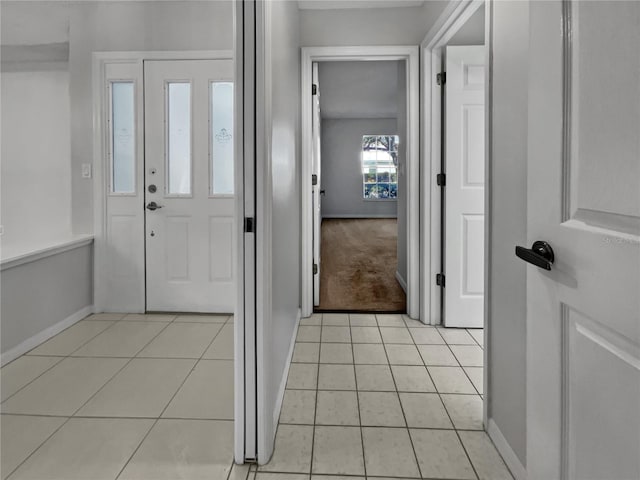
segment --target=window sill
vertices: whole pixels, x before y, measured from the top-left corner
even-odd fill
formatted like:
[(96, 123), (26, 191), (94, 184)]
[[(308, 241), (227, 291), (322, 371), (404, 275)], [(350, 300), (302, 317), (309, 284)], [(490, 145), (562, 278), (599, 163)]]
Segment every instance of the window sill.
[(3, 244), (1, 248), (0, 259), (0, 271), (1, 271), (21, 265), (81, 247), (92, 243), (94, 239), (94, 235), (70, 235), (70, 236), (52, 241), (39, 243), (33, 242), (6, 246)]
[(397, 200), (397, 198), (363, 198), (362, 200), (365, 202), (396, 202)]

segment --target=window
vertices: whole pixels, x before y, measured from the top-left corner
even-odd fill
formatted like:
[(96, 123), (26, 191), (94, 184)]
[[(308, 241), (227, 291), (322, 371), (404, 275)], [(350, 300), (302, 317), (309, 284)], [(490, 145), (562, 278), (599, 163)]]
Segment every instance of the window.
[(171, 195), (191, 195), (191, 189), (191, 99), (191, 84), (184, 82), (172, 82), (168, 84), (167, 122), (168, 154), (167, 158), (168, 184), (167, 192)]
[(110, 119), (111, 180), (110, 184), (111, 193), (124, 194), (135, 193), (135, 105), (134, 82), (110, 82)]
[(397, 173), (399, 137), (396, 135), (364, 135), (362, 142), (362, 162), (363, 184), (363, 198), (370, 199), (392, 200), (397, 198)]
[(233, 195), (234, 191), (233, 122), (233, 82), (210, 82), (210, 145), (211, 195)]

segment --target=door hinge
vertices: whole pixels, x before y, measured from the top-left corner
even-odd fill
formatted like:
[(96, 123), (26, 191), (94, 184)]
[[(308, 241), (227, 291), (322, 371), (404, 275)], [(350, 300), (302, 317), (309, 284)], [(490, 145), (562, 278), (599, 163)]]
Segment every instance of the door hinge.
[(317, 95), (317, 86), (316, 84), (312, 84), (312, 95)]
[(315, 262), (313, 265), (313, 273), (314, 275), (318, 274), (318, 266)]
[(314, 186), (318, 184), (318, 178), (317, 174), (312, 174), (312, 186)]
[(440, 273), (436, 275), (436, 285), (438, 286), (445, 287), (445, 275)]
[(439, 186), (446, 186), (446, 174), (442, 173), (438, 174), (437, 173), (436, 179), (438, 187)]
[(436, 79), (437, 85), (441, 86), (445, 84), (446, 82), (446, 72), (441, 72), (436, 75)]
[(245, 217), (244, 222), (244, 232), (247, 233), (255, 233), (255, 219), (252, 217)]

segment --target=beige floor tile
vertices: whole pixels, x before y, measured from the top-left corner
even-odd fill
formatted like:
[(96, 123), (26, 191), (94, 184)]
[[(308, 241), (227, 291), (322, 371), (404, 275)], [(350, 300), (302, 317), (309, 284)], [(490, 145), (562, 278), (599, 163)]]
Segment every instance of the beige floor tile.
[(0, 371), (0, 388), (3, 401), (64, 359), (62, 357), (53, 357), (21, 356), (3, 367)]
[(388, 361), (384, 347), (382, 344), (353, 344), (354, 360), (356, 364), (378, 364), (387, 365)]
[(401, 406), (396, 392), (358, 392), (359, 403), (361, 423), (364, 426), (391, 427), (405, 427), (406, 425)]
[(28, 355), (36, 355), (67, 356), (79, 348), (115, 323), (112, 321), (81, 321), (63, 331), (29, 352)]
[(11, 480), (41, 479), (54, 480), (113, 480), (124, 466), (153, 424), (153, 420), (129, 419), (94, 419), (72, 418), (51, 437), (24, 463), (12, 475)]
[(448, 346), (446, 345), (418, 345), (417, 347), (426, 366), (459, 366), (458, 362)]
[(419, 328), (409, 328), (410, 333), (416, 344), (422, 344), (443, 345), (446, 343), (438, 331), (438, 329), (433, 327), (423, 327)]
[(391, 367), (392, 371), (398, 391), (413, 392), (436, 392), (435, 387), (425, 367), (423, 366), (411, 366), (393, 365)]
[(396, 391), (395, 384), (392, 376), (390, 367), (387, 365), (356, 365), (356, 373), (357, 389), (363, 391)]
[(333, 343), (351, 343), (350, 331), (349, 327), (345, 326), (322, 326), (322, 342)]
[[(323, 475), (312, 475), (310, 480), (365, 480), (365, 477), (361, 476), (354, 476), (348, 475), (350, 476), (330, 475), (331, 476)], [(380, 480), (378, 477), (374, 480)], [(396, 480), (403, 480), (401, 479), (393, 479)]]
[(371, 344), (382, 343), (382, 339), (380, 335), (379, 327), (351, 327), (352, 340), (354, 344), (359, 343), (367, 343)]
[(377, 314), (376, 317), (379, 327), (398, 327), (407, 328), (402, 318), (402, 315), (398, 314)]
[(280, 424), (305, 424), (309, 425), (314, 423), (316, 400), (316, 391), (312, 390), (285, 390), (282, 407), (279, 420)]
[(314, 390), (317, 388), (318, 374), (318, 364), (312, 364), (292, 363), (289, 368), (287, 384), (287, 389), (309, 389)]
[(192, 358), (199, 359), (223, 327), (219, 324), (189, 323), (172, 323), (147, 345), (137, 356), (141, 357), (170, 358)]
[(465, 448), (475, 468), (480, 480), (513, 480), (513, 478), (492, 442), (485, 432), (475, 432), (461, 431), (459, 433)]
[(122, 417), (139, 417), (158, 418), (162, 412), (177, 391), (196, 363), (196, 360), (168, 359), (133, 359), (91, 399), (77, 412), (75, 416)]
[(330, 313), (326, 313), (322, 315), (322, 326), (350, 326), (348, 314)]
[(192, 315), (179, 315), (175, 317), (174, 322), (179, 323), (185, 322), (206, 323), (214, 323), (223, 324), (228, 323), (232, 324), (232, 322), (229, 322), (231, 315), (224, 314), (208, 315)]
[(88, 316), (82, 320), (93, 321), (118, 321), (122, 319), (126, 316), (126, 313), (108, 313), (96, 313)]
[(484, 347), (484, 329), (467, 329), (467, 331), (476, 341), (479, 345), (479, 346)]
[[(227, 480), (249, 480), (250, 464), (242, 464), (242, 465), (234, 463), (231, 470), (230, 474)], [(254, 480), (252, 476), (250, 480)]]
[(44, 417), (17, 415), (1, 415), (0, 420), (1, 444), (0, 454), (1, 452), (0, 466), (1, 476), (3, 480), (65, 422), (67, 418), (59, 417)]
[(373, 314), (349, 314), (350, 326), (353, 327), (359, 326), (360, 327), (377, 327), (376, 316)]
[(2, 404), (2, 413), (46, 415), (57, 415), (70, 416), (79, 408), (127, 363), (127, 359), (103, 358), (67, 358), (32, 382)]
[(221, 329), (205, 352), (202, 358), (205, 359), (219, 359), (234, 360), (234, 323), (227, 323)]
[(461, 366), (483, 367), (483, 349), (476, 345), (451, 345), (450, 347), (460, 364)]
[(354, 369), (353, 365), (344, 365), (320, 364), (318, 372), (318, 389), (325, 390), (355, 390), (356, 388)]
[(464, 371), (470, 379), (479, 394), (483, 395), (484, 382), (483, 373), (483, 367), (463, 367)]
[(298, 327), (297, 342), (320, 342), (321, 330), (321, 326), (310, 326), (302, 325)]
[(322, 343), (320, 351), (320, 363), (328, 363), (349, 364), (353, 364), (353, 353), (351, 343)]
[(122, 319), (125, 321), (148, 321), (169, 322), (173, 322), (177, 315), (171, 314), (128, 314)]
[(448, 393), (469, 394), (476, 393), (476, 391), (464, 372), (461, 367), (428, 367), (428, 370), (439, 393)]
[(122, 357), (133, 357), (163, 329), (169, 324), (162, 322), (119, 322), (110, 328), (104, 331), (86, 344), (78, 350), (73, 353), (73, 356)]
[(171, 480), (179, 478), (193, 480), (226, 479), (232, 465), (233, 455), (233, 422), (200, 420), (159, 420), (121, 474), (119, 480)]
[(319, 361), (320, 343), (296, 343), (294, 347), (292, 362), (299, 363), (318, 363)]
[(456, 344), (471, 345), (477, 345), (474, 339), (469, 334), (465, 329), (451, 328), (438, 327), (439, 332), (446, 342), (448, 344), (452, 345)]
[(420, 478), (420, 476), (408, 431), (403, 428), (376, 428), (364, 427), (362, 431), (367, 475), (378, 476), (401, 476), (411, 478)]
[[(310, 476), (307, 474), (276, 473), (265, 472), (257, 472), (254, 480), (309, 480)], [(334, 480), (333, 478), (329, 479), (323, 477), (327, 480)], [(250, 477), (250, 480), (253, 480), (253, 477)]]
[(327, 425), (356, 426), (360, 424), (359, 418), (358, 401), (356, 392), (352, 391), (318, 391), (316, 416), (315, 421), (317, 425)]
[(408, 329), (409, 328), (432, 328), (432, 326), (431, 325), (427, 325), (418, 320), (412, 319), (406, 315), (403, 314), (402, 317), (404, 322)]
[(467, 395), (441, 394), (442, 400), (451, 418), (456, 429), (471, 430), (483, 430), (483, 402), (479, 395)]
[(266, 471), (298, 473), (309, 473), (311, 468), (311, 462), (313, 435), (314, 426), (290, 425), (279, 425), (275, 441), (275, 446), (273, 455), (269, 463), (258, 467), (258, 471)]
[(386, 344), (385, 347), (390, 365), (423, 365), (423, 362), (415, 345), (408, 345)]
[(309, 317), (305, 318), (301, 318), (300, 321), (299, 325), (302, 326), (321, 326), (322, 322), (323, 314), (319, 313), (314, 313)]
[(410, 433), (423, 477), (443, 479), (476, 479), (475, 474), (455, 431), (441, 430), (411, 429)]
[(234, 373), (233, 362), (221, 360), (200, 360), (168, 406), (162, 416), (170, 418), (188, 418), (226, 420), (234, 420)]
[(399, 395), (408, 426), (410, 428), (423, 428), (452, 429), (453, 426), (438, 394), (432, 393), (400, 393)]
[(315, 435), (313, 453), (312, 473), (364, 475), (364, 465), (362, 443), (360, 429), (356, 427), (328, 427), (318, 426), (315, 430)]
[(399, 344), (414, 344), (413, 340), (407, 328), (389, 327), (380, 327), (380, 330), (382, 337), (384, 343)]

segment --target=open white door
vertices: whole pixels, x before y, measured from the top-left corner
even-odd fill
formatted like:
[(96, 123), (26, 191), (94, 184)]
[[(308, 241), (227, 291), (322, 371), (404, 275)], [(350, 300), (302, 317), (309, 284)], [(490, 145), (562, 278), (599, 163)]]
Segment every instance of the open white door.
[(313, 83), (312, 96), (312, 146), (313, 150), (312, 171), (313, 224), (313, 259), (314, 271), (313, 275), (314, 297), (314, 306), (320, 305), (320, 279), (321, 257), (321, 224), (322, 220), (321, 213), (321, 130), (320, 103), (320, 94), (318, 68), (318, 62), (312, 63), (312, 79)]
[(235, 287), (234, 274), (235, 235), (234, 230), (233, 91), (233, 62), (229, 60), (179, 60), (175, 61), (144, 61), (145, 90), (145, 193), (146, 215), (146, 285), (147, 311), (213, 312), (228, 313), (233, 312)]
[(446, 50), (445, 135), (445, 165), (446, 179), (444, 212), (444, 234), (443, 251), (446, 280), (443, 309), (444, 323), (447, 327), (483, 328), (484, 276), (484, 190), (485, 168), (484, 147), (485, 89), (484, 46), (448, 46)]
[[(550, 271), (529, 264), (527, 271), (527, 465), (529, 480), (580, 479), (630, 480), (640, 478), (640, 137), (640, 2), (565, 2), (557, 1), (530, 3), (530, 56), (528, 180), (528, 242), (546, 241), (556, 255)], [(537, 255), (530, 258), (541, 260), (542, 246)]]

